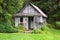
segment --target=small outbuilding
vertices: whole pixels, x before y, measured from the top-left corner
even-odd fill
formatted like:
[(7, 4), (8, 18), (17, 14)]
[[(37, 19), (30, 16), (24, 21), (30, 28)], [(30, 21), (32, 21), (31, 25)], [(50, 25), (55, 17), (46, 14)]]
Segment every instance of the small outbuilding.
[(27, 4), (26, 4), (24, 8), (18, 13), (14, 15), (15, 17), (15, 26), (17, 26), (22, 23), (23, 23), (24, 27), (27, 29), (33, 29), (34, 27), (41, 28), (42, 26), (43, 25), (47, 23), (46, 21), (47, 17), (47, 16), (43, 11), (33, 4), (31, 3)]

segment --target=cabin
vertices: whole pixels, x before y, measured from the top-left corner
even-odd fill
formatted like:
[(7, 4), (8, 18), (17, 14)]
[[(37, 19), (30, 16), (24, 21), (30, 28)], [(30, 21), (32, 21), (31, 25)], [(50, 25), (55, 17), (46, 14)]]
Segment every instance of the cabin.
[(42, 26), (43, 25), (47, 23), (46, 21), (47, 17), (47, 16), (43, 11), (33, 4), (31, 3), (29, 3), (25, 5), (24, 8), (14, 15), (15, 17), (15, 26), (17, 26), (22, 23), (23, 23), (24, 27), (28, 30), (30, 29), (31, 30), (35, 27), (39, 28), (39, 30)]

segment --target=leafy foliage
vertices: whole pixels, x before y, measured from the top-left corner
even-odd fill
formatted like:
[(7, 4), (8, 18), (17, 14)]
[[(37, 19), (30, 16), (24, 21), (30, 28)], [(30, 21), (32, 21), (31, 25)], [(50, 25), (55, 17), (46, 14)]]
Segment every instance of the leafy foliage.
[(42, 25), (41, 29), (36, 28), (36, 26), (33, 30), (33, 33), (37, 34), (38, 33), (50, 33), (49, 30), (49, 26), (52, 26), (50, 25)]
[[(10, 22), (12, 24), (13, 23), (11, 19), (13, 18), (13, 15), (18, 12), (22, 8), (23, 2), (24, 0), (0, 0), (0, 32), (16, 32), (17, 30), (15, 29), (13, 25), (10, 25)], [(12, 23), (11, 22), (12, 22)]]
[(15, 27), (18, 29), (18, 32), (23, 33), (27, 30), (25, 27), (26, 26), (20, 25)]
[(42, 31), (42, 30), (39, 29), (35, 27), (36, 28), (34, 28), (32, 33), (33, 33), (37, 34), (38, 32), (38, 34), (43, 32)]
[(56, 27), (54, 28), (59, 29), (60, 29), (60, 22), (58, 20), (56, 23)]
[(45, 25), (43, 25), (41, 29), (43, 31), (48, 31), (48, 27)]
[(9, 23), (2, 23), (4, 24), (0, 24), (0, 33), (9, 33), (18, 32), (18, 30)]
[[(23, 4), (23, 0), (1, 0), (0, 3), (0, 18), (2, 18), (6, 20), (10, 20), (12, 17), (12, 15), (16, 13), (21, 9)], [(10, 19), (8, 19), (9, 17)], [(0, 21), (1, 21), (1, 20), (0, 19)]]

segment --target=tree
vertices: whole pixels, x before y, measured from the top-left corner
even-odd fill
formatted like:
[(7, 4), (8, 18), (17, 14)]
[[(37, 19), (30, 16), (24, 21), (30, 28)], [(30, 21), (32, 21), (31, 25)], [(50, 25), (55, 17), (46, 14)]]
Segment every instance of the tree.
[[(2, 19), (0, 19), (0, 22), (1, 20), (3, 21), (4, 20), (4, 21), (8, 21), (8, 18), (10, 20), (10, 18), (12, 18), (12, 15), (18, 12), (21, 8), (23, 4), (23, 2), (24, 0), (2, 0), (0, 1), (0, 18), (2, 18)], [(2, 20), (2, 19), (4, 19)]]
[(0, 32), (17, 32), (17, 30), (14, 26), (14, 25), (11, 24), (14, 22), (11, 22), (12, 20), (13, 15), (19, 11), (22, 7), (24, 0), (0, 0)]

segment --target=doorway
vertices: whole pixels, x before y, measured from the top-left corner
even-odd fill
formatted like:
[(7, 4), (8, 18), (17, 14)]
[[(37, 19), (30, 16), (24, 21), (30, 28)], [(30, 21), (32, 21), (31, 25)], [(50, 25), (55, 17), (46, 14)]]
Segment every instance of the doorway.
[(31, 28), (31, 22), (35, 21), (34, 20), (33, 18), (35, 17), (28, 17), (28, 29), (31, 30), (34, 28)]

